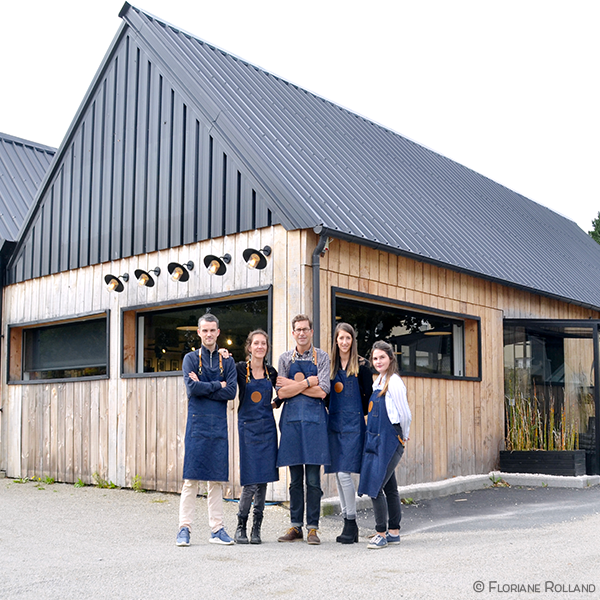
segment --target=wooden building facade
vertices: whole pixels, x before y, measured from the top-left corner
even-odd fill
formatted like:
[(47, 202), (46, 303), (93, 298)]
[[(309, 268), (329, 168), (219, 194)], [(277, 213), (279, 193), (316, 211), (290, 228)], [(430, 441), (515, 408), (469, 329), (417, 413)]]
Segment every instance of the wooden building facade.
[[(505, 436), (505, 320), (590, 323), (595, 347), (581, 351), (581, 363), (597, 365), (600, 314), (600, 248), (571, 222), (455, 163), (271, 75), (125, 4), (120, 28), (40, 188), (7, 265), (3, 293), (2, 410), (0, 428), (0, 468), (11, 477), (52, 476), (58, 481), (91, 483), (95, 475), (128, 487), (138, 475), (145, 489), (180, 490), (187, 401), (179, 367), (182, 355), (196, 343), (187, 333), (207, 308), (223, 318), (221, 342), (240, 352), (242, 333), (257, 322), (271, 334), (273, 363), (292, 343), (290, 320), (297, 313), (313, 314), (320, 347), (329, 349), (335, 322), (367, 314), (360, 322), (362, 344), (375, 335), (396, 339), (413, 416), (410, 444), (398, 470), (400, 483), (406, 484), (488, 472), (496, 467)], [(236, 402), (230, 405), (230, 495), (238, 496)], [(243, 252), (270, 248), (265, 269), (248, 270)], [(230, 257), (223, 275), (210, 275), (204, 267), (206, 257)], [(269, 492), (273, 499), (287, 498), (286, 472)], [(138, 286), (136, 271), (150, 276), (153, 286)], [(175, 264), (184, 270), (179, 282), (168, 277)], [(600, 384), (594, 387), (595, 419), (597, 424)], [(333, 480), (326, 479), (325, 493), (335, 494)], [(109, 274), (117, 290), (105, 289)]]

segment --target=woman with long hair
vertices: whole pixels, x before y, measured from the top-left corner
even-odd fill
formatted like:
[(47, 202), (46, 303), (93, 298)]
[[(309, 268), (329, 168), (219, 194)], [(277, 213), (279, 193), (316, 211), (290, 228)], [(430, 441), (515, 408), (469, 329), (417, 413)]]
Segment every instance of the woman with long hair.
[(365, 432), (364, 417), (373, 382), (371, 372), (365, 360), (358, 356), (355, 329), (347, 323), (339, 323), (335, 329), (331, 351), (330, 394), (329, 406), (328, 435), (331, 464), (325, 466), (325, 473), (335, 473), (344, 525), (342, 533), (336, 539), (337, 543), (350, 544), (358, 541), (358, 528), (356, 522), (356, 491), (351, 474), (360, 472)]
[[(269, 340), (266, 332), (259, 329), (249, 333), (245, 346), (246, 360), (236, 363), (239, 392), (238, 425), (240, 458), (240, 482), (243, 487), (239, 505), (237, 529), (234, 536), (234, 541), (239, 544), (261, 544), (260, 534), (266, 497), (267, 483), (280, 479), (276, 468), (277, 446), (277, 433), (272, 402), (278, 372), (265, 362), (269, 349)], [(250, 540), (247, 535), (247, 525), (251, 504), (254, 499), (253, 521)]]
[(412, 416), (407, 400), (406, 388), (399, 374), (398, 364), (393, 347), (384, 341), (376, 341), (373, 346), (371, 354), (371, 363), (379, 375), (373, 383), (373, 392), (369, 401), (367, 427), (358, 494), (371, 496), (376, 524), (376, 534), (368, 545), (368, 549), (377, 549), (401, 542), (399, 533), (401, 516), (401, 508), (395, 472), (402, 456), (409, 433)]

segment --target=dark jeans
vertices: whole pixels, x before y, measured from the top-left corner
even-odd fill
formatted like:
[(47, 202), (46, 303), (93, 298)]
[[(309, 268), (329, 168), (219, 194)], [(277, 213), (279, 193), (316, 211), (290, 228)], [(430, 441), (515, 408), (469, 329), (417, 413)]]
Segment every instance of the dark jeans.
[(400, 528), (401, 514), (401, 505), (399, 496), (395, 470), (400, 461), (404, 451), (404, 447), (400, 444), (397, 450), (391, 458), (386, 471), (382, 488), (376, 498), (372, 499), (377, 532), (385, 535), (388, 529), (396, 530)]
[(302, 527), (304, 514), (304, 478), (306, 475), (306, 517), (307, 527), (318, 529), (320, 512), (320, 504), (322, 493), (320, 478), (321, 465), (294, 465), (289, 467), (291, 479), (289, 488), (290, 498), (290, 507), (291, 525), (297, 527)]
[(262, 484), (256, 484), (243, 486), (242, 493), (240, 498), (238, 516), (243, 518), (248, 517), (253, 498), (254, 498), (254, 509), (253, 513), (255, 517), (263, 514), (265, 503), (267, 487), (266, 483)]

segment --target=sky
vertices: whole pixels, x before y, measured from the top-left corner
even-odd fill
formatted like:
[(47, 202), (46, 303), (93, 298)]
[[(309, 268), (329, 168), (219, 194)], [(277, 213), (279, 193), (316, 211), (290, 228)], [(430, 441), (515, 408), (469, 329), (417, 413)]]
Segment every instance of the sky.
[[(600, 210), (600, 34), (600, 1), (594, 0), (372, 0), (365, 2), (341, 0), (134, 0), (132, 4), (218, 47), (436, 151), (573, 220), (587, 233)], [(58, 148), (120, 25), (121, 0), (0, 0), (0, 132)]]

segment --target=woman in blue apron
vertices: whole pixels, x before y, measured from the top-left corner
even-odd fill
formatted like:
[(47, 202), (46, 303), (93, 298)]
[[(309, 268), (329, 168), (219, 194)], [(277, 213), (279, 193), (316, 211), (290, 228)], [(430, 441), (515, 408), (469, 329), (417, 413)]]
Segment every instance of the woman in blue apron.
[(248, 336), (245, 348), (247, 360), (237, 363), (237, 373), (239, 393), (238, 423), (240, 458), (240, 482), (243, 487), (239, 505), (238, 524), (234, 539), (237, 544), (248, 544), (248, 539), (246, 529), (251, 505), (254, 498), (253, 522), (250, 543), (261, 544), (260, 532), (263, 516), (268, 482), (278, 481), (279, 477), (276, 465), (277, 451), (277, 433), (272, 401), (278, 372), (264, 361), (269, 349), (268, 334), (262, 330), (254, 330)]
[(339, 323), (335, 330), (331, 353), (331, 381), (329, 407), (328, 434), (331, 464), (325, 467), (325, 473), (335, 473), (344, 525), (342, 533), (336, 539), (337, 543), (350, 544), (358, 541), (358, 529), (356, 521), (356, 491), (351, 473), (360, 473), (365, 433), (365, 422), (364, 418), (373, 383), (371, 372), (364, 359), (358, 356), (355, 329), (347, 323)]
[(394, 350), (390, 344), (379, 340), (372, 346), (371, 363), (379, 375), (373, 384), (373, 392), (369, 402), (367, 426), (358, 494), (366, 494), (372, 498), (377, 533), (368, 545), (368, 549), (376, 549), (401, 542), (399, 533), (401, 516), (401, 510), (395, 471), (404, 451), (412, 418), (406, 395), (406, 388), (398, 373), (398, 366)]

